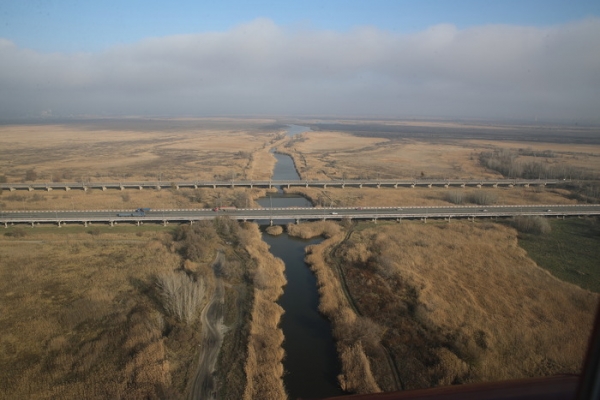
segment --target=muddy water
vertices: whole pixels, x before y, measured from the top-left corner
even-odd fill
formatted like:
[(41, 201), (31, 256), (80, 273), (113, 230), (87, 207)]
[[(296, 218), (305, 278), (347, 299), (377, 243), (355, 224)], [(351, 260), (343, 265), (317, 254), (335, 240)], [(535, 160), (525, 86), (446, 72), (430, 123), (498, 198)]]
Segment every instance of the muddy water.
[[(310, 244), (318, 243), (322, 239), (304, 240), (290, 237), (286, 234), (272, 236), (265, 233), (262, 238), (271, 246), (271, 252), (285, 262), (285, 273), (288, 282), (278, 303), (286, 310), (280, 323), (285, 337), (283, 345), (286, 354), (283, 364), (285, 369), (284, 384), (291, 399), (299, 398), (319, 398), (343, 394), (336, 380), (340, 368), (328, 320), (321, 316), (318, 311), (319, 298), (316, 283), (316, 278), (304, 262), (305, 247)], [(259, 204), (264, 207), (311, 207), (310, 202), (299, 196), (284, 195), (280, 192), (259, 200)], [(277, 161), (272, 179), (299, 179), (290, 156), (275, 154)], [(288, 135), (307, 131), (305, 127), (291, 126)]]

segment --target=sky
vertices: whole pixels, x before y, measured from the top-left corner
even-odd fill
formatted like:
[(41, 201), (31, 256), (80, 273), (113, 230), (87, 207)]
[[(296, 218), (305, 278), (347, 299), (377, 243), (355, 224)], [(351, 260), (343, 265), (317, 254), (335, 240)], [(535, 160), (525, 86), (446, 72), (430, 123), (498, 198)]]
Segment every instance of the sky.
[(3, 0), (0, 4), (0, 118), (111, 116), (207, 116), (226, 115), (502, 119), (600, 124), (600, 1), (521, 0), (317, 1), (113, 1)]

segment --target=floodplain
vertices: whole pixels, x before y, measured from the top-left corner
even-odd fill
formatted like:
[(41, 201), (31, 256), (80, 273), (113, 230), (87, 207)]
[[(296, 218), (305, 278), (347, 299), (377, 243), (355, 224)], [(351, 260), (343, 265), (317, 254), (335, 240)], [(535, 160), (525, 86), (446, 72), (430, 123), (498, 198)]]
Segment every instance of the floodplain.
[[(198, 318), (220, 279), (224, 279), (224, 339), (216, 369), (218, 398), (284, 398), (282, 334), (277, 325), (282, 312), (276, 302), (286, 284), (281, 262), (270, 254), (255, 223), (240, 224), (224, 219), (213, 223), (163, 227), (156, 225), (10, 227), (0, 232), (1, 319), (0, 330), (0, 392), (4, 397), (26, 398), (183, 398), (191, 395), (204, 326)], [(341, 365), (339, 384), (345, 392), (373, 392), (579, 372), (598, 300), (598, 267), (588, 260), (600, 259), (597, 217), (580, 221), (552, 220), (546, 233), (522, 232), (509, 220), (356, 223), (347, 221), (292, 224), (286, 227), (289, 234), (304, 237), (324, 236), (324, 242), (307, 248), (307, 260), (318, 279), (321, 312), (331, 320)], [(302, 179), (338, 180), (358, 178), (447, 179), (494, 179), (520, 177), (561, 179), (561, 185), (505, 188), (293, 188), (286, 191), (304, 196), (316, 206), (421, 206), (449, 204), (570, 204), (599, 201), (600, 145), (595, 128), (505, 126), (421, 121), (292, 121), (214, 118), (181, 120), (109, 120), (0, 126), (0, 180), (7, 182), (42, 182), (217, 180), (269, 179), (276, 161), (272, 151), (291, 155)], [(0, 194), (0, 212), (23, 210), (174, 208), (258, 207), (255, 200), (266, 195), (266, 189), (183, 189), (4, 191)], [(204, 292), (187, 318), (165, 304), (165, 277), (175, 279), (194, 293)], [(286, 138), (286, 123), (309, 126), (313, 130)], [(579, 234), (585, 236), (586, 251), (567, 251)], [(224, 263), (214, 263), (219, 254), (224, 254)], [(566, 258), (572, 262), (560, 272)]]

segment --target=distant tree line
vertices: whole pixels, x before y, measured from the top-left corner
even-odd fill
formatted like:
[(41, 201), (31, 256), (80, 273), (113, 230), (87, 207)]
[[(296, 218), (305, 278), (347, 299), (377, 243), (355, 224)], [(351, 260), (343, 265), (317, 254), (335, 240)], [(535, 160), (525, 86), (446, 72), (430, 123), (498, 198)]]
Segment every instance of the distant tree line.
[[(489, 169), (496, 171), (509, 178), (538, 179), (567, 179), (586, 180), (597, 179), (594, 173), (585, 169), (566, 165), (548, 164), (546, 159), (555, 157), (554, 153), (550, 151), (536, 152), (529, 149), (509, 150), (511, 149), (500, 149), (487, 152), (482, 152), (479, 157), (481, 165)], [(519, 156), (530, 156), (543, 157), (545, 161), (524, 161), (518, 160)]]

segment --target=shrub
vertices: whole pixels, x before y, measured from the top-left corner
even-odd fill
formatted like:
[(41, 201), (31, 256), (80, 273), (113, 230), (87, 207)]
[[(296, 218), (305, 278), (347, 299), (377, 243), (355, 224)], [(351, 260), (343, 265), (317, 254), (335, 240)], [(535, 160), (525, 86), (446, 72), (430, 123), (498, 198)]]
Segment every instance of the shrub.
[(101, 234), (101, 229), (98, 227), (94, 227), (87, 231), (88, 234), (94, 235), (92, 236), (97, 236)]
[(518, 216), (513, 219), (512, 224), (518, 231), (524, 233), (545, 234), (551, 232), (551, 227), (547, 219), (543, 217), (539, 216)]
[(10, 231), (5, 234), (6, 236), (11, 237), (19, 238), (27, 236), (27, 233), (25, 229), (21, 227), (15, 227)]
[(458, 191), (449, 191), (451, 192), (447, 192), (445, 196), (445, 200), (451, 203), (456, 204), (462, 204), (463, 202), (463, 196), (462, 192)]
[(184, 272), (176, 272), (172, 272), (158, 276), (156, 279), (156, 284), (162, 303), (164, 311), (169, 315), (173, 316), (181, 322), (190, 323), (194, 321), (197, 316), (197, 312), (202, 302), (205, 292), (205, 285), (202, 279), (199, 277), (195, 279)]
[(486, 190), (480, 190), (470, 194), (469, 199), (470, 202), (480, 205), (488, 205), (493, 204), (497, 202), (497, 196), (496, 194)]
[(37, 178), (37, 174), (35, 170), (33, 169), (29, 169), (31, 170), (27, 170), (25, 174), (25, 180), (28, 181), (35, 181)]

